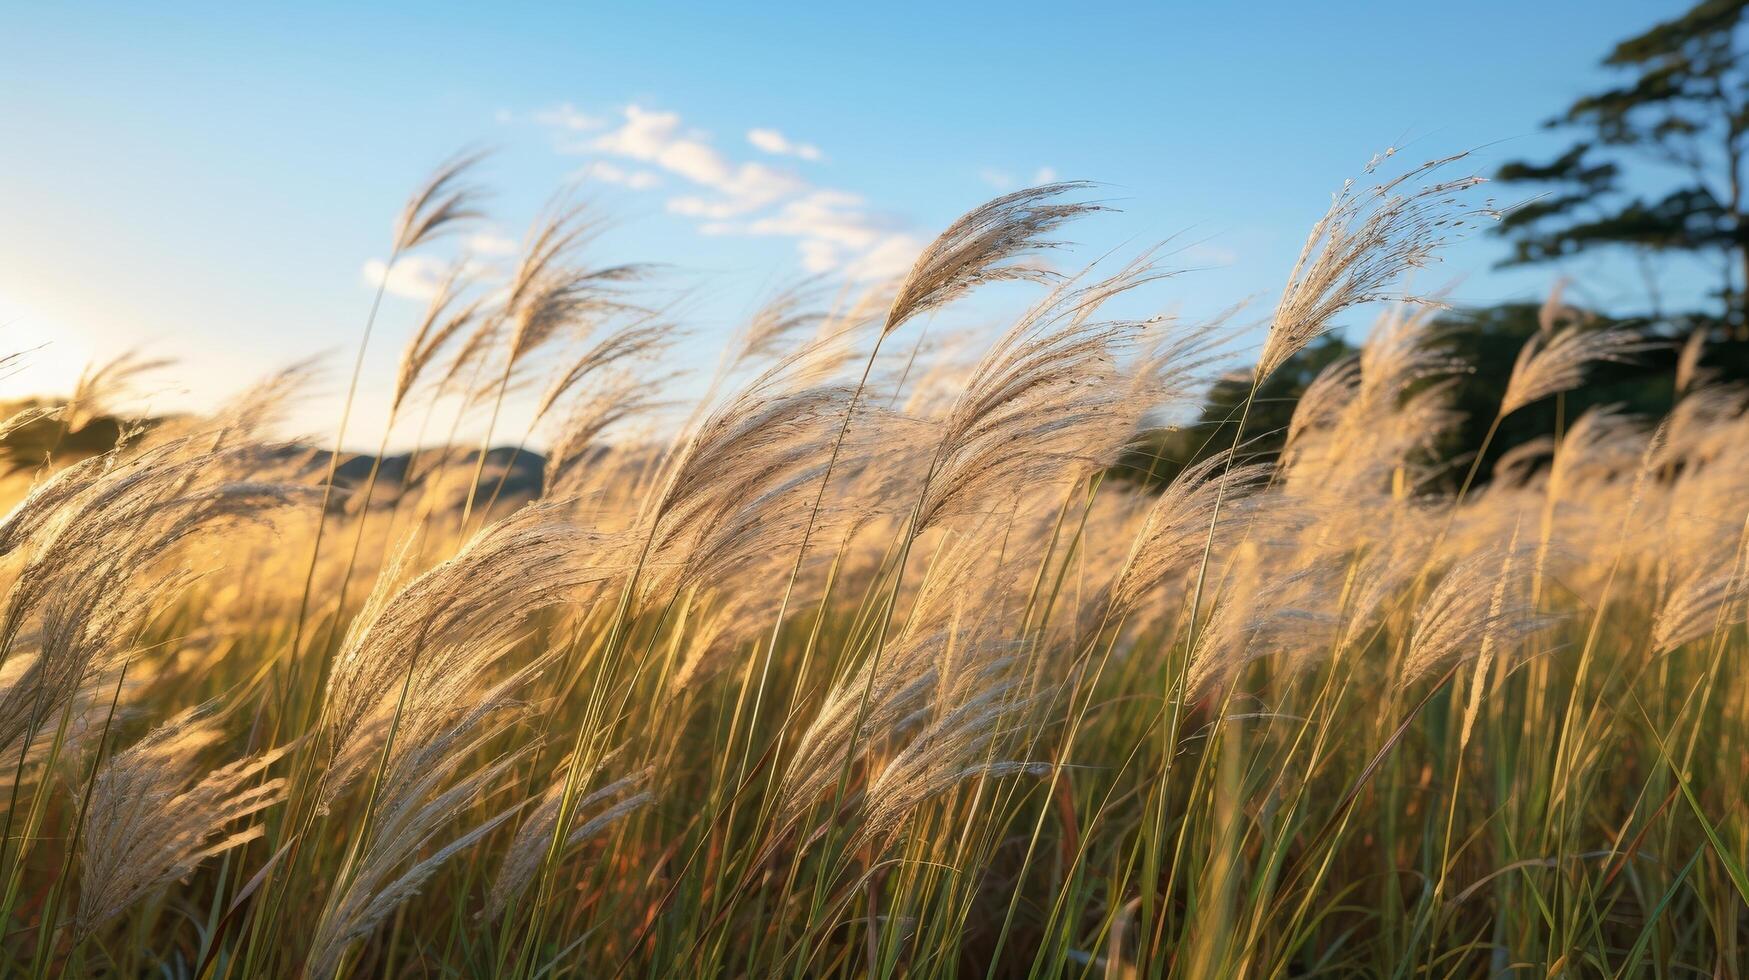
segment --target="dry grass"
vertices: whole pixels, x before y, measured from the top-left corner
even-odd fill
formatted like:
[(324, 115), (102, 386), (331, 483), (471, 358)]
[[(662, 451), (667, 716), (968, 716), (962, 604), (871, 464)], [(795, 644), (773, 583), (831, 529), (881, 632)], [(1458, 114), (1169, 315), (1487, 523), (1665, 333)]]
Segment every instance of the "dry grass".
[[(1036, 262), (1065, 224), (1098, 209), (1073, 182), (1008, 194), (954, 222), (902, 281), (826, 304), (817, 283), (779, 292), (727, 348), (705, 401), (675, 427), (663, 354), (679, 336), (630, 265), (596, 265), (600, 222), (563, 200), (537, 221), (507, 286), (451, 278), (415, 324), (392, 388), (394, 411), (450, 431), (397, 478), (334, 493), (338, 461), (270, 441), (275, 412), (309, 377), (297, 368), (211, 419), (156, 427), (104, 456), (39, 472), (0, 527), (0, 745), (5, 975), (332, 976), (1255, 976), (1740, 975), (1749, 957), (1749, 824), (1743, 811), (1749, 708), (1740, 674), (1749, 579), (1749, 394), (1708, 384), (1697, 344), (1684, 352), (1681, 400), (1661, 422), (1592, 411), (1554, 443), (1517, 447), (1487, 486), (1456, 480), (1429, 453), (1454, 426), (1453, 362), (1421, 312), (1388, 311), (1358, 358), (1332, 364), (1301, 400), (1279, 462), (1248, 459), (1246, 433), (1154, 494), (1108, 478), (1108, 467), (1150, 424), (1196, 395), (1231, 328), (1106, 312), (1163, 275), (1149, 258), (1062, 275)], [(1254, 380), (1261, 381), (1357, 304), (1389, 298), (1477, 208), (1439, 161), (1336, 195), (1269, 321)], [(1494, 419), (1583, 383), (1588, 364), (1638, 355), (1645, 338), (1591, 327), (1553, 299)], [(523, 440), (551, 446), (542, 500), (503, 496), (501, 474), (455, 447), (459, 428), (526, 394), (538, 410)], [(480, 211), (468, 154), (449, 162), (409, 200), (391, 243), (397, 258), (461, 227)], [(917, 320), (990, 282), (1035, 283), (1044, 294), (995, 339), (916, 339)], [(141, 360), (91, 371), (61, 419), (122, 401)]]

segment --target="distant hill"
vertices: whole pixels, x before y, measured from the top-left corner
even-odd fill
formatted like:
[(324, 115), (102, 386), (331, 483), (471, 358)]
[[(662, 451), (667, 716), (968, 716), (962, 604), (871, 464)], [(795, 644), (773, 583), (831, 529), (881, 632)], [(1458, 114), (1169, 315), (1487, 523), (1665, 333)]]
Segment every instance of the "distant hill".
[[(466, 487), (454, 484), (470, 479), (479, 456), (478, 450), (452, 450), (446, 465), (440, 467), (436, 449), (383, 456), (372, 497), (373, 506), (392, 503), (399, 489), (411, 494), (423, 492), (438, 472), (443, 473), (445, 488), (455, 498), (447, 503), (460, 507)], [(500, 502), (537, 498), (542, 490), (546, 456), (532, 450), (499, 445), (487, 451), (485, 465), (481, 471), (481, 499), (490, 498), (502, 477), (503, 487), (496, 493)], [(361, 489), (368, 480), (373, 461), (370, 454), (344, 454), (335, 471), (334, 486), (350, 490)], [(330, 454), (327, 450), (310, 450), (305, 467), (314, 482), (318, 482), (326, 470)], [(409, 482), (408, 474), (410, 464), (417, 466)]]
[[(99, 415), (70, 425), (58, 418), (40, 418), (21, 425), (0, 439), (0, 472), (10, 473), (34, 469), (50, 458), (63, 465), (106, 452), (116, 444), (125, 425), (150, 428), (161, 423), (162, 419), (152, 418), (129, 420), (109, 415)], [(30, 409), (53, 409), (60, 403), (33, 398), (0, 403), (0, 421)]]
[[(149, 430), (170, 421), (165, 418), (125, 418), (101, 414), (69, 425), (56, 418), (33, 420), (0, 438), (0, 473), (18, 473), (33, 470), (48, 460), (59, 467), (111, 450), (127, 426)], [(392, 504), (400, 493), (422, 493), (441, 475), (443, 490), (453, 498), (445, 503), (459, 507), (478, 457), (478, 451), (454, 449), (443, 466), (435, 448), (384, 456), (372, 497), (372, 507)], [(542, 490), (546, 456), (533, 450), (502, 446), (488, 450), (481, 477), (481, 498), (490, 497), (502, 477), (501, 502), (536, 498)], [(279, 451), (298, 476), (318, 484), (327, 471), (331, 452), (314, 447), (288, 446)], [(334, 486), (348, 491), (362, 489), (369, 478), (374, 459), (370, 454), (344, 453), (335, 471)], [(0, 420), (30, 408), (53, 407), (53, 403), (32, 399), (0, 404)], [(334, 507), (346, 506), (346, 494), (336, 495)]]

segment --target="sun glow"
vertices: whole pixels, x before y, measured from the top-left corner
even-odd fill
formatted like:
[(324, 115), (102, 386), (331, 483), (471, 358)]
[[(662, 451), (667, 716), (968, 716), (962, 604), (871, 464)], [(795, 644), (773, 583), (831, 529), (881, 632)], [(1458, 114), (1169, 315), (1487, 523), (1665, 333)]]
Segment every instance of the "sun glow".
[(13, 357), (0, 370), (0, 398), (10, 399), (34, 395), (64, 393), (75, 383), (80, 373), (92, 361), (94, 349), (88, 332), (43, 314), (39, 309), (26, 306), (5, 295), (0, 295), (0, 357)]

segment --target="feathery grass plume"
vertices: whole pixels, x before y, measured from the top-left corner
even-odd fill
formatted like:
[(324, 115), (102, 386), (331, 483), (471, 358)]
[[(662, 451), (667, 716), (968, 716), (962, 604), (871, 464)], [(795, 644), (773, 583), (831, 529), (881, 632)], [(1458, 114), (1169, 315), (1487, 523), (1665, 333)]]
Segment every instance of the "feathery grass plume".
[[(284, 421), (293, 404), (310, 384), (323, 375), (322, 358), (312, 357), (292, 364), (266, 377), (226, 403), (209, 419), (193, 420), (180, 427), (174, 424), (160, 425), (153, 433), (200, 435), (205, 432), (211, 432), (213, 449), (245, 442), (263, 440), (265, 433)], [(284, 453), (293, 450), (289, 444), (268, 443), (270, 452)]]
[(83, 493), (121, 457), (122, 453), (112, 452), (88, 458), (63, 468), (37, 483), (0, 521), (0, 556), (8, 555), (44, 531), (52, 517)]
[[(817, 320), (817, 326), (810, 341), (812, 352), (799, 374), (810, 379), (823, 379), (841, 375), (852, 369), (856, 351), (854, 342), (877, 330), (890, 310), (899, 283), (895, 279), (876, 280), (847, 301), (842, 293), (830, 311)], [(881, 339), (877, 334), (870, 342), (871, 347), (878, 345)]]
[(1408, 533), (1383, 535), (1360, 554), (1355, 562), (1346, 600), (1340, 611), (1341, 626), (1332, 649), (1338, 652), (1355, 650), (1386, 615), (1390, 601), (1399, 596), (1417, 579), (1426, 561), (1426, 549), (1431, 546), (1435, 536), (1430, 529), (1417, 534), (1413, 529)]
[(1556, 570), (1571, 588), (1581, 585), (1574, 578), (1586, 572), (1588, 552), (1604, 546), (1601, 532), (1630, 493), (1647, 443), (1648, 432), (1643, 420), (1619, 412), (1620, 406), (1596, 406), (1582, 413), (1561, 439), (1549, 466), (1543, 487), (1544, 506), (1541, 539), (1532, 574), (1534, 596), (1543, 596), (1543, 584), (1551, 579), (1551, 566), (1560, 561), (1564, 565)]
[(1080, 470), (1110, 463), (1121, 450), (1152, 399), (1137, 399), (1118, 371), (1117, 361), (1147, 324), (1134, 321), (1099, 321), (1093, 317), (1108, 300), (1162, 276), (1146, 263), (1136, 263), (1110, 277), (1076, 289), (1066, 282), (1019, 320), (980, 361), (941, 426), (941, 432), (912, 531), (916, 535), (946, 517), (997, 505), (1012, 493), (1031, 488), (1047, 478), (1071, 479)]
[(918, 338), (913, 349), (919, 361), (911, 370), (904, 386), (899, 386), (889, 401), (907, 415), (918, 419), (937, 419), (947, 416), (964, 388), (966, 380), (986, 350), (968, 330), (958, 330), (944, 333), (924, 334)]
[(1272, 469), (1268, 464), (1230, 465), (1224, 451), (1184, 469), (1150, 505), (1133, 540), (1132, 551), (1110, 589), (1110, 602), (1101, 614), (1115, 620), (1129, 614), (1151, 590), (1175, 576), (1189, 572), (1202, 553), (1215, 512), (1217, 496), (1224, 500), (1215, 537), (1224, 542), (1227, 530), (1250, 521), (1256, 512), (1246, 504), (1249, 497), (1261, 491)]
[[(1500, 639), (1497, 630), (1485, 630), (1476, 658), (1474, 674), (1461, 722), (1459, 744), (1460, 750), (1469, 744), (1475, 722), (1480, 712), (1481, 700)], [(1519, 556), (1519, 524), (1515, 523), (1511, 536), (1502, 551), (1502, 566), (1495, 580), (1487, 612), (1488, 619), (1496, 621), (1507, 612), (1507, 605), (1515, 588), (1523, 588), (1513, 564)], [(1526, 601), (1525, 609), (1531, 608)]]
[[(1160, 320), (1108, 324), (1128, 277), (1071, 276), (994, 346), (972, 331), (926, 329), (901, 349), (873, 350), (897, 303), (869, 300), (819, 318), (780, 295), (723, 357), (736, 365), (684, 421), (652, 410), (679, 390), (646, 353), (671, 309), (586, 312), (522, 354), (511, 376), (552, 436), (544, 500), (471, 536), (456, 530), (472, 456), (446, 442), (447, 480), (428, 475), (417, 539), (360, 535), (359, 574), (375, 583), (360, 612), (299, 649), (293, 623), (309, 550), (276, 540), (316, 526), (287, 520), (278, 534), (212, 535), (283, 501), (258, 488), (317, 479), (329, 459), (259, 440), (266, 402), (221, 421), (154, 420), (115, 453), (14, 479), (25, 499), (0, 524), (0, 791), (15, 797), (0, 826), (0, 972), (261, 975), (436, 972), (937, 975), (961, 970), (1137, 973), (1171, 958), (1216, 973), (1413, 972), (1433, 963), (1464, 976), (1554, 948), (1621, 973), (1668, 963), (1734, 963), (1730, 914), (1743, 842), (1705, 815), (1739, 793), (1745, 698), (1737, 681), (1748, 595), (1749, 394), (1690, 378), (1659, 429), (1610, 409), (1586, 411), (1560, 440), (1509, 445), (1491, 480), (1456, 494), (1445, 483), (1458, 365), (1426, 306), (1388, 309), (1357, 355), (1327, 368), (1300, 398), (1273, 472), (1236, 445), (1198, 449), (1159, 492), (1099, 471), (1186, 387), (1221, 334)], [(517, 324), (499, 292), (457, 286), (433, 305), (384, 395), (408, 403), (494, 397)], [(264, 706), (247, 731), (190, 714), (107, 760), (109, 740), (229, 688)], [(333, 608), (344, 553), (320, 555), (311, 593), (320, 617)], [(302, 737), (285, 821), (275, 809), (283, 732)], [(1546, 306), (1536, 350), (1585, 325), (1557, 298)], [(1403, 869), (1441, 869), (1427, 901), (1402, 901)], [(583, 265), (562, 253), (529, 281), (550, 284)], [(1540, 918), (1526, 888), (1553, 884), (1557, 917)], [(1425, 689), (1461, 662), (1456, 700)], [(321, 656), (322, 689), (286, 671)], [(1460, 791), (1480, 764), (1493, 802)], [(1582, 656), (1524, 658), (1586, 637)], [(184, 933), (207, 961), (187, 965), (174, 940)], [(632, 736), (637, 759), (605, 751)]]
[(1515, 361), (1499, 411), (1502, 417), (1543, 398), (1575, 387), (1583, 381), (1586, 367), (1595, 362), (1631, 363), (1634, 356), (1659, 346), (1631, 329), (1623, 327), (1592, 328), (1576, 322), (1551, 334), (1539, 332), (1526, 341)]
[(144, 357), (134, 351), (128, 351), (100, 365), (91, 367), (82, 372), (71, 394), (62, 406), (60, 419), (66, 432), (77, 430), (101, 415), (114, 413), (116, 400), (128, 396), (141, 376), (160, 370), (174, 363), (170, 359)]
[[(1137, 395), (1150, 403), (1139, 425), (1157, 429), (1165, 412), (1199, 397), (1209, 380), (1208, 371), (1223, 359), (1223, 346), (1233, 339), (1234, 329), (1229, 325), (1230, 312), (1202, 322), (1182, 324), (1174, 318), (1158, 315), (1143, 322), (1144, 333), (1136, 338), (1137, 348), (1128, 366)], [(1147, 429), (1138, 428), (1136, 438), (1140, 438)]]
[(349, 944), (372, 933), (397, 907), (418, 893), (427, 880), (450, 858), (478, 842), (525, 806), (526, 800), (502, 810), (420, 857), (456, 818), (489, 796), (493, 785), (537, 744), (529, 741), (480, 767), (469, 769), (469, 760), (518, 720), (513, 691), (530, 678), (530, 673), (522, 672), (477, 695), (450, 724), (424, 738), (407, 738), (407, 748), (384, 774), (381, 790), (370, 812), (370, 835), (347, 865), (315, 929), (304, 971), (312, 978), (333, 978)]
[(839, 777), (848, 746), (852, 746), (852, 764), (867, 757), (877, 736), (897, 732), (905, 721), (926, 718), (930, 695), (941, 677), (932, 655), (948, 646), (950, 635), (946, 627), (913, 630), (886, 649), (876, 669), (871, 657), (828, 693), (797, 745), (797, 751), (786, 768), (781, 785), (779, 814), (785, 825), (799, 818), (817, 801), (829, 794)]
[(1631, 478), (1636, 471), (1646, 440), (1644, 421), (1621, 412), (1619, 405), (1605, 405), (1586, 410), (1565, 433), (1550, 469), (1550, 493), (1567, 498), (1573, 486), (1580, 483), (1605, 483)]
[[(877, 658), (867, 658), (830, 688), (803, 734), (780, 782), (778, 816), (787, 827), (834, 787), (849, 753), (849, 765), (867, 758), (879, 739), (903, 737), (935, 716), (933, 699), (945, 678), (954, 691), (997, 685), (1007, 691), (1013, 645), (1001, 630), (1006, 605), (1000, 600), (999, 575), (992, 574), (990, 545), (993, 540), (993, 521), (952, 540), (934, 563), (916, 598), (902, 634)], [(975, 613), (968, 626), (961, 622)]]
[(649, 360), (666, 351), (673, 343), (673, 325), (648, 314), (614, 331), (579, 355), (567, 368), (556, 376), (540, 399), (533, 414), (534, 423), (545, 417), (561, 398), (591, 376), (614, 369), (629, 361)]
[(56, 420), (62, 417), (64, 408), (60, 406), (29, 406), (18, 411), (0, 422), (0, 440), (4, 440), (21, 429), (38, 422)]
[(1363, 401), (1382, 405), (1401, 401), (1418, 385), (1431, 380), (1442, 379), (1471, 370), (1468, 365), (1450, 354), (1427, 307), (1412, 309), (1398, 307), (1383, 314), (1359, 351), (1360, 368), (1359, 394)]
[(729, 370), (746, 363), (777, 358), (786, 352), (802, 333), (820, 328), (830, 317), (814, 308), (820, 284), (819, 279), (808, 279), (780, 290), (760, 307), (736, 336), (725, 352), (725, 367)]
[(467, 704), (468, 693), (521, 641), (529, 619), (541, 610), (579, 598), (583, 589), (618, 575), (620, 559), (609, 542), (569, 521), (570, 500), (553, 500), (531, 505), (478, 532), (455, 556), (402, 584), (413, 551), (411, 539), (380, 577), (334, 660), (324, 700), (325, 726), (334, 766), (324, 790), (324, 802), (331, 801), (372, 758), (386, 736), (386, 719), (398, 715), (396, 758), (411, 751)]
[(7, 593), (0, 615), (0, 655), (9, 657), (26, 629), (34, 625), (32, 659), (0, 697), (0, 744), (8, 751), (32, 741), (43, 721), (68, 708), (131, 647), (136, 630), (186, 584), (189, 576), (164, 566), (191, 535), (229, 525), (265, 521), (275, 509), (309, 497), (306, 488), (241, 480), (264, 464), (265, 449), (248, 443), (213, 450), (214, 436), (204, 432), (175, 439), (122, 458), (116, 450), (71, 486), (55, 481), (45, 484), (55, 502), (46, 510), (26, 500), (0, 528), (0, 538), (14, 545), (27, 541), (30, 552)]
[(1588, 318), (1584, 311), (1566, 303), (1564, 299), (1567, 283), (1564, 279), (1557, 279), (1537, 311), (1538, 331), (1546, 336), (1551, 336), (1562, 329), (1581, 324)]
[(1652, 628), (1652, 646), (1655, 653), (1664, 654), (1692, 641), (1744, 622), (1749, 616), (1749, 554), (1739, 545), (1728, 558), (1701, 562), (1677, 580), (1657, 609)]
[(463, 280), (464, 265), (458, 264), (451, 268), (430, 300), (419, 325), (403, 352), (397, 374), (390, 411), (398, 411), (424, 372), (451, 341), (480, 315), (485, 300), (479, 299), (457, 305), (467, 285)]
[(506, 344), (507, 370), (562, 331), (580, 323), (592, 314), (622, 309), (624, 305), (612, 297), (618, 285), (642, 276), (642, 266), (619, 265), (594, 268), (575, 265), (577, 254), (601, 232), (600, 223), (581, 206), (556, 197), (530, 231), (525, 247), (505, 290), (501, 308), (510, 328)]
[(1692, 390), (1675, 405), (1667, 417), (1668, 428), (1666, 453), (1672, 460), (1681, 460), (1697, 466), (1734, 468), (1742, 464), (1741, 441), (1749, 424), (1749, 389), (1734, 385), (1715, 385)]
[[(1361, 192), (1350, 179), (1334, 197), (1330, 209), (1314, 226), (1294, 266), (1270, 324), (1268, 335), (1254, 373), (1258, 384), (1329, 328), (1334, 317), (1355, 305), (1386, 299), (1416, 301), (1389, 291), (1402, 274), (1429, 264), (1438, 248), (1480, 212), (1461, 210), (1459, 194), (1485, 181), (1473, 176), (1408, 188), (1411, 184), (1464, 157), (1465, 153), (1423, 163), (1398, 177)], [(1376, 160), (1365, 171), (1370, 174), (1376, 166)]]
[[(89, 758), (100, 740), (108, 736), (110, 727), (136, 713), (130, 706), (140, 685), (136, 682), (129, 682), (112, 668), (77, 692), (71, 704), (64, 707), (55, 724), (40, 725), (33, 739), (22, 746), (0, 746), (0, 789), (10, 794), (17, 787), (30, 786), (55, 775), (54, 765), (58, 762), (65, 773), (67, 763)], [(0, 670), (0, 692), (13, 687), (17, 677), (37, 658), (34, 652), (24, 650), (11, 656)], [(122, 681), (121, 705), (110, 711), (117, 686), (113, 681)]]
[[(478, 401), (481, 389), (467, 379), (478, 376), (493, 347), (500, 339), (505, 325), (502, 310), (493, 310), (488, 314), (483, 312), (477, 316), (473, 328), (456, 348), (447, 365), (436, 381), (436, 389), (440, 392), (459, 391), (468, 405)], [(457, 381), (463, 382), (458, 388)]]
[(943, 680), (924, 709), (931, 715), (924, 727), (888, 760), (866, 789), (865, 801), (851, 847), (871, 845), (881, 850), (889, 848), (913, 812), (922, 804), (972, 778), (994, 778), (1021, 773), (1036, 776), (1049, 775), (1051, 765), (1007, 759), (1028, 727), (1027, 708), (1037, 701), (1020, 696), (1018, 680), (1010, 674), (1008, 662), (997, 660), (954, 672)]
[[(676, 593), (687, 584), (714, 581), (774, 552), (795, 553), (812, 516), (808, 507), (826, 474), (828, 455), (844, 421), (852, 389), (838, 384), (802, 384), (797, 376), (810, 357), (811, 345), (798, 349), (765, 370), (708, 415), (694, 429), (668, 463), (660, 492), (652, 496), (640, 522), (647, 532), (649, 572), (641, 592), (645, 598), (663, 591)], [(856, 460), (875, 433), (882, 413), (864, 410), (847, 431), (841, 457)], [(831, 511), (821, 513), (827, 524), (813, 523), (816, 531), (831, 524)]]
[(615, 294), (620, 285), (643, 275), (640, 266), (622, 265), (594, 268), (576, 265), (577, 253), (599, 232), (598, 224), (586, 216), (582, 208), (556, 198), (533, 229), (506, 291), (501, 314), (508, 326), (502, 372), (494, 383), (478, 392), (478, 398), (494, 391), (491, 414), (483, 434), (461, 520), (464, 529), (468, 524), (501, 408), (519, 368), (529, 354), (568, 331), (589, 332), (597, 316), (629, 309)]
[[(1291, 420), (1281, 463), (1283, 483), (1292, 495), (1311, 502), (1328, 524), (1358, 520), (1363, 512), (1388, 506), (1392, 499), (1419, 489), (1440, 472), (1427, 461), (1438, 457), (1434, 449), (1463, 419), (1452, 407), (1453, 376), (1464, 367), (1448, 355), (1424, 314), (1389, 310), (1379, 321), (1356, 357), (1333, 361), (1308, 387)], [(1331, 537), (1338, 537), (1349, 528), (1334, 529)]]
[(1344, 356), (1330, 362), (1311, 381), (1297, 399), (1284, 439), (1284, 454), (1293, 454), (1307, 434), (1315, 430), (1334, 427), (1358, 394), (1362, 378), (1360, 357), (1357, 353)]
[[(112, 451), (81, 460), (43, 479), (0, 521), (0, 556), (8, 555), (28, 543), (38, 542), (54, 526), (64, 525), (69, 508), (80, 506), (102, 480), (115, 480), (128, 487), (152, 466), (165, 467), (165, 472), (154, 474), (172, 485), (179, 479), (207, 478), (194, 483), (204, 487), (225, 476), (241, 482), (259, 482), (253, 478), (269, 469), (282, 447), (256, 443), (260, 433), (277, 421), (287, 402), (309, 378), (314, 362), (302, 362), (275, 374), (246, 391), (208, 418), (181, 425), (159, 426), (154, 442), (139, 454), (139, 431), (126, 428)], [(205, 469), (184, 465), (187, 457), (208, 453)]]
[(511, 326), (506, 354), (507, 372), (511, 371), (531, 353), (569, 329), (593, 327), (590, 316), (626, 309), (622, 301), (612, 298), (613, 290), (620, 284), (633, 280), (641, 274), (637, 266), (617, 266), (608, 268), (562, 268), (549, 270), (543, 278), (528, 284), (519, 301), (507, 307)]
[(234, 761), (198, 776), (197, 755), (222, 743), (224, 735), (207, 705), (183, 711), (107, 761), (93, 779), (80, 842), (82, 873), (74, 930), (77, 937), (86, 935), (162, 885), (185, 877), (207, 859), (262, 836), (260, 823), (228, 831), (229, 826), (279, 802), (285, 780), (259, 778), (289, 747), (282, 747)]
[(1532, 479), (1539, 462), (1552, 457), (1558, 444), (1552, 436), (1538, 436), (1515, 445), (1501, 453), (1495, 462), (1492, 470), (1491, 481), (1497, 484), (1509, 486), (1527, 486)]
[[(462, 178), (478, 161), (482, 154), (463, 151), (444, 163), (407, 201), (396, 223), (390, 255), (383, 264), (372, 303), (366, 317), (323, 478), (323, 492), (292, 633), (291, 649), (294, 655), (302, 649), (312, 593), (321, 560), (323, 542), (340, 461), (377, 316), (397, 264), (407, 251), (436, 238), (477, 216), (472, 203), (479, 197), (475, 189), (462, 183)], [(358, 550), (356, 537), (338, 588), (337, 612), (347, 606), (347, 591)], [(328, 671), (331, 630), (321, 643), (315, 670), (318, 686)], [(378, 451), (363, 499), (368, 503), (383, 453)], [(384, 447), (387, 442), (392, 423), (384, 428)], [(360, 513), (359, 534), (365, 527)]]
[[(669, 691), (679, 692), (703, 683), (716, 675), (736, 645), (749, 640), (767, 628), (779, 611), (782, 595), (769, 590), (737, 589), (732, 581), (699, 604), (704, 611), (696, 616), (698, 625), (685, 640), (684, 650), (669, 679)], [(758, 569), (758, 574), (784, 575), (785, 569)]]
[[(504, 853), (488, 894), (486, 905), (478, 917), (482, 920), (495, 919), (525, 891), (538, 873), (554, 836), (566, 780), (561, 776), (546, 790), (533, 810), (528, 813)], [(655, 770), (647, 768), (609, 782), (579, 798), (574, 805), (571, 815), (573, 825), (568, 831), (563, 848), (568, 852), (597, 836), (634, 811), (653, 802), (655, 796), (646, 788)], [(577, 823), (587, 813), (610, 800), (615, 801)], [(598, 764), (588, 777), (580, 782), (586, 785), (602, 768)], [(601, 762), (609, 762), (613, 752)]]
[(1001, 281), (1047, 281), (1052, 274), (1034, 265), (1012, 261), (1062, 244), (1042, 238), (1073, 219), (1105, 208), (1098, 204), (1061, 202), (1061, 196), (1093, 187), (1087, 182), (1059, 182), (1019, 190), (994, 199), (960, 216), (921, 252), (898, 289), (882, 329), (883, 337), (919, 314), (942, 307), (982, 284)]
[(612, 451), (597, 444), (605, 432), (623, 422), (670, 403), (658, 398), (660, 383), (651, 383), (627, 374), (619, 374), (577, 401), (548, 447), (543, 470), (543, 494), (550, 496), (578, 496), (594, 470), (604, 454)]
[(1693, 329), (1680, 348), (1674, 378), (1674, 390), (1679, 395), (1685, 394), (1697, 387), (1705, 384), (1715, 372), (1702, 368), (1700, 363), (1705, 351), (1708, 329), (1704, 327)]
[(1242, 668), (1256, 660), (1278, 654), (1287, 655), (1297, 666), (1315, 653), (1329, 649), (1336, 621), (1331, 600), (1338, 592), (1340, 569), (1328, 562), (1281, 574), (1268, 575), (1255, 570), (1264, 563), (1256, 558), (1256, 543), (1247, 543), (1253, 567), (1230, 577), (1219, 593), (1187, 663), (1182, 689), (1188, 697), (1204, 693), (1236, 676)]
[(396, 221), (393, 238), (393, 251), (398, 255), (456, 230), (460, 225), (484, 217), (479, 207), (484, 195), (482, 188), (465, 182), (468, 175), (488, 155), (488, 151), (476, 149), (461, 151), (442, 163), (408, 199)]
[[(682, 589), (691, 584), (721, 582), (776, 553), (792, 553), (800, 546), (810, 513), (809, 506), (827, 472), (823, 461), (850, 393), (845, 388), (809, 388), (771, 400), (735, 422), (739, 432), (725, 434), (724, 452), (740, 456), (733, 465), (739, 476), (738, 483), (728, 484), (712, 480), (668, 510), (654, 530), (651, 569), (645, 595)], [(813, 525), (817, 532), (837, 527), (838, 512), (824, 509)]]
[(1511, 544), (1478, 551), (1452, 565), (1416, 611), (1411, 638), (1398, 683), (1407, 687), (1455, 660), (1509, 652), (1522, 641), (1553, 626), (1559, 618), (1539, 612), (1528, 601), (1522, 569), (1524, 556), (1515, 539)]

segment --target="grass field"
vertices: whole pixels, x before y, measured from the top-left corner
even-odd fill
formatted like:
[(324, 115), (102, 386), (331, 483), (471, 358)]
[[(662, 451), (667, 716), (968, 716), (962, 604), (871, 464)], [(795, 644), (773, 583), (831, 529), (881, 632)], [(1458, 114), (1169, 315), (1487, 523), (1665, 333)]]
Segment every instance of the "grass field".
[[(1740, 976), (1749, 957), (1749, 691), (1741, 675), (1749, 581), (1749, 393), (1706, 383), (1693, 351), (1665, 419), (1593, 411), (1565, 420), (1558, 441), (1514, 447), (1485, 483), (1429, 452), (1451, 426), (1454, 362), (1400, 281), (1486, 210), (1455, 159), (1363, 178), (1336, 196), (1252, 351), (1235, 348), (1235, 324), (1112, 316), (1114, 301), (1166, 275), (1149, 254), (1052, 273), (1053, 244), (1096, 204), (1097, 188), (1061, 183), (997, 198), (945, 229), (904, 280), (857, 294), (804, 287), (778, 295), (734, 340), (699, 405), (673, 406), (665, 357), (683, 338), (641, 290), (642, 268), (601, 263), (591, 214), (560, 205), (536, 224), (507, 283), (448, 282), (408, 346), (397, 378), (351, 377), (352, 387), (391, 386), (399, 435), (424, 445), (404, 471), (333, 490), (339, 457), (273, 441), (274, 419), (309, 379), (294, 368), (209, 418), (160, 420), (103, 454), (27, 467), (1, 531), (0, 734), (4, 975), (162, 977), (941, 976), (1155, 977)], [(1244, 353), (1256, 385), (1353, 309), (1394, 299), (1357, 358), (1332, 365), (1300, 401), (1280, 459), (1256, 459), (1247, 432), (1158, 491), (1112, 470), (1113, 461)], [(1589, 363), (1635, 358), (1648, 340), (1591, 324), (1555, 299), (1514, 370), (1498, 418), (1582, 386)], [(515, 399), (534, 400), (547, 473), (539, 499), (499, 491), (502, 469), (457, 441)], [(449, 163), (407, 203), (393, 245), (402, 258), (465, 225), (477, 208), (468, 158)], [(932, 314), (997, 281), (1034, 303), (961, 352), (928, 331)], [(97, 372), (49, 418), (70, 433), (118, 397), (138, 362)], [(339, 426), (334, 445), (391, 438)]]

